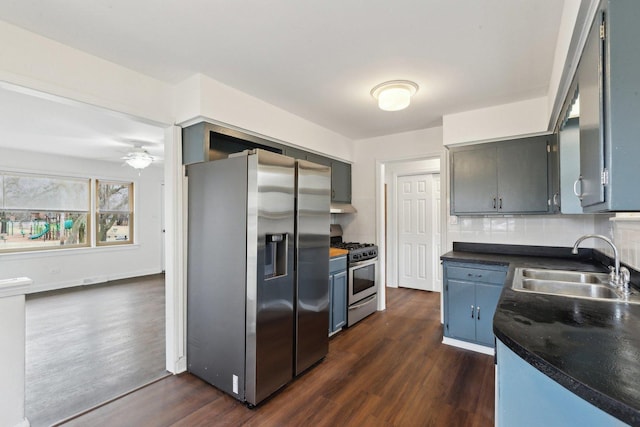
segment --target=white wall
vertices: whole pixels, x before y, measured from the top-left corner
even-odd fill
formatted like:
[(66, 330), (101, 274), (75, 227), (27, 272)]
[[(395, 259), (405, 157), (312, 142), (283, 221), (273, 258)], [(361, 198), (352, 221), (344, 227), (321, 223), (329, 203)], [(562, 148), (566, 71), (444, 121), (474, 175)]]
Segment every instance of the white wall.
[(3, 350), (0, 354), (0, 394), (0, 426), (17, 427), (29, 427), (25, 417), (25, 402), (24, 398), (25, 386), (24, 380), (25, 376), (25, 296), (21, 293), (7, 296), (3, 295), (3, 286), (0, 285), (0, 336), (2, 340)]
[(170, 86), (150, 77), (27, 31), (0, 20), (0, 40), (4, 40), (0, 57), (0, 83), (3, 81), (82, 102), (143, 118), (159, 123), (173, 124), (172, 91)]
[(0, 266), (1, 278), (26, 276), (33, 279), (33, 284), (28, 287), (27, 293), (106, 281), (157, 273), (162, 271), (161, 190), (163, 171), (161, 167), (152, 166), (144, 170), (140, 175), (130, 167), (123, 166), (118, 162), (103, 162), (3, 149), (0, 158), (0, 170), (105, 179), (134, 181), (135, 227), (134, 245), (94, 248), (80, 248), (18, 253), (0, 253)]
[(427, 129), (374, 138), (354, 141), (354, 163), (352, 167), (352, 204), (359, 210), (357, 214), (336, 215), (335, 220), (343, 226), (345, 240), (365, 242), (377, 242), (376, 225), (376, 166), (378, 162), (415, 159), (439, 155), (443, 152), (441, 127)]
[(443, 116), (443, 145), (449, 145), (503, 139), (523, 135), (527, 135), (546, 132), (548, 128), (549, 114), (547, 96), (538, 98), (453, 114)]
[(192, 123), (194, 117), (236, 128), (261, 136), (265, 136), (269, 138), (345, 161), (352, 161), (352, 140), (247, 94), (198, 73), (176, 86), (176, 123)]

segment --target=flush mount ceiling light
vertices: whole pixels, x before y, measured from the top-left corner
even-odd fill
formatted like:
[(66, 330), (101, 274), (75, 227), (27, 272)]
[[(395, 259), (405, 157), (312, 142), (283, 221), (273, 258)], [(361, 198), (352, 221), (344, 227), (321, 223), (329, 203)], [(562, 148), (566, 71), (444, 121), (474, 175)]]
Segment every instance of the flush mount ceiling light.
[(128, 165), (136, 169), (141, 170), (147, 167), (152, 163), (154, 159), (147, 151), (142, 148), (142, 146), (137, 146), (133, 151), (129, 153), (123, 158)]
[(411, 98), (418, 90), (418, 85), (412, 81), (404, 80), (394, 80), (382, 83), (376, 86), (371, 90), (371, 94), (378, 102), (379, 108), (385, 111), (397, 111), (409, 107)]

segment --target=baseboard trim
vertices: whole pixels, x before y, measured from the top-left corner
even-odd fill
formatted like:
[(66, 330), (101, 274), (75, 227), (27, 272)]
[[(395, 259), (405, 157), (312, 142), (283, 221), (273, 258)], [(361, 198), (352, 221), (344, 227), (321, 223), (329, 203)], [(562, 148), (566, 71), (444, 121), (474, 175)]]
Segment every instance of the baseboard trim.
[(22, 421), (15, 425), (14, 427), (30, 427), (30, 423), (28, 419), (25, 417)]
[(76, 287), (98, 285), (113, 281), (127, 279), (152, 275), (161, 273), (160, 269), (152, 268), (154, 269), (146, 269), (124, 273), (120, 273), (111, 275), (102, 275), (89, 278), (84, 278), (74, 279), (69, 281), (49, 283), (39, 284), (32, 284), (25, 290), (25, 294), (39, 293)]
[(443, 337), (443, 344), (465, 349), (485, 354), (493, 356), (495, 355), (495, 349), (490, 347), (450, 338), (448, 337)]

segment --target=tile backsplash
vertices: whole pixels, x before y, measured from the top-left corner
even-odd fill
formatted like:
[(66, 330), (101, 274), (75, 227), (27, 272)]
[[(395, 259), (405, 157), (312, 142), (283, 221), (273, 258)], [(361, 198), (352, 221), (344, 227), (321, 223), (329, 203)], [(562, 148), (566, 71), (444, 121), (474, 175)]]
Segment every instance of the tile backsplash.
[[(637, 270), (640, 270), (640, 214), (634, 213), (626, 213), (624, 214), (618, 214), (614, 217), (597, 220), (595, 229), (597, 234), (602, 234), (612, 239), (616, 245), (620, 253), (621, 261)], [(597, 248), (609, 256), (613, 257), (613, 251), (609, 246), (604, 243), (598, 243)]]
[[(586, 234), (600, 234), (611, 238), (619, 249), (622, 262), (640, 271), (640, 213), (615, 214), (605, 214), (564, 215), (495, 217), (450, 217), (447, 227), (449, 250), (454, 241), (480, 243), (514, 244), (551, 246), (573, 246), (577, 238)], [(594, 247), (613, 258), (613, 252), (609, 245), (597, 239), (590, 239), (583, 242), (580, 247)]]
[[(459, 217), (450, 217), (447, 228), (449, 247), (454, 241), (478, 243), (489, 243), (552, 246), (572, 246), (577, 238), (585, 234), (594, 233), (595, 225), (594, 215), (546, 215), (544, 216)], [(594, 242), (585, 241), (585, 247), (593, 247)]]

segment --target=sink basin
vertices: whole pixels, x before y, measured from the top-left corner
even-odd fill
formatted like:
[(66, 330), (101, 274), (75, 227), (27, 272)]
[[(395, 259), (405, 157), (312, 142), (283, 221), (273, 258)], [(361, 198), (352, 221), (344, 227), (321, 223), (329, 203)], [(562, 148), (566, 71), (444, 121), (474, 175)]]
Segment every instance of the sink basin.
[(516, 268), (512, 289), (516, 291), (537, 293), (577, 298), (581, 298), (640, 304), (640, 296), (635, 292), (626, 298), (609, 284), (609, 275), (605, 273), (584, 272), (564, 270), (555, 270), (524, 268)]
[(522, 280), (522, 290), (527, 290), (533, 292), (571, 296), (593, 298), (614, 299), (618, 299), (617, 293), (611, 288), (602, 285), (555, 281), (534, 279), (525, 279)]
[(526, 268), (528, 269), (522, 269), (522, 276), (526, 278), (551, 281), (585, 283), (598, 284), (608, 284), (609, 280), (609, 275), (605, 273), (579, 272), (577, 271), (559, 270), (533, 269)]

